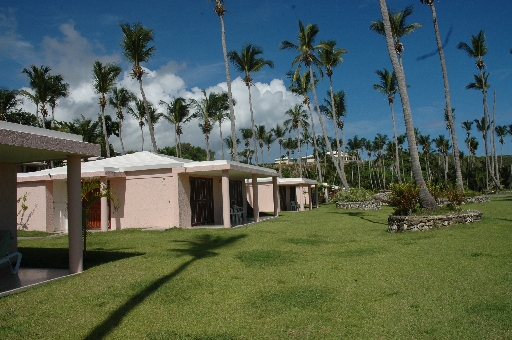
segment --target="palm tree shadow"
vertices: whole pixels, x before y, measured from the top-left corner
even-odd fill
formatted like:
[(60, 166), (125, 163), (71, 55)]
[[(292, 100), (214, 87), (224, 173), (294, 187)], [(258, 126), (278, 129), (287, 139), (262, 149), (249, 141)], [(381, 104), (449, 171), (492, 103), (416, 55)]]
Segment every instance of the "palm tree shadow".
[(194, 262), (203, 258), (216, 256), (219, 254), (215, 250), (225, 247), (238, 241), (247, 235), (241, 235), (229, 237), (202, 235), (194, 241), (176, 241), (188, 244), (188, 247), (183, 249), (172, 249), (173, 252), (177, 252), (183, 256), (191, 256), (192, 258), (170, 273), (161, 277), (146, 287), (127, 301), (115, 311), (102, 323), (95, 328), (85, 339), (100, 339), (105, 337), (111, 332), (120, 324), (124, 317), (138, 306), (148, 297), (160, 288), (164, 284), (174, 278), (178, 275)]
[(381, 222), (372, 220), (366, 217), (366, 215), (364, 211), (349, 211), (347, 214), (352, 217), (358, 217), (363, 220), (367, 221), (374, 224), (380, 224), (385, 225), (386, 223)]

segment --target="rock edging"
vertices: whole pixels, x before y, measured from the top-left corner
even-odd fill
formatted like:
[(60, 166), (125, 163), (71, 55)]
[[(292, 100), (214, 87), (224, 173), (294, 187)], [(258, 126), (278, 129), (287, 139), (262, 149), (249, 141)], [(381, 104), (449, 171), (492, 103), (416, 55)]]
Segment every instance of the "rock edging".
[(340, 209), (348, 209), (367, 210), (380, 210), (381, 208), (381, 202), (377, 200), (370, 200), (372, 201), (351, 202), (336, 202), (336, 207)]
[(458, 213), (442, 215), (422, 216), (402, 216), (390, 215), (388, 218), (388, 232), (393, 233), (407, 231), (419, 231), (450, 226), (454, 224), (469, 224), (481, 220), (482, 216), (482, 212), (475, 210)]

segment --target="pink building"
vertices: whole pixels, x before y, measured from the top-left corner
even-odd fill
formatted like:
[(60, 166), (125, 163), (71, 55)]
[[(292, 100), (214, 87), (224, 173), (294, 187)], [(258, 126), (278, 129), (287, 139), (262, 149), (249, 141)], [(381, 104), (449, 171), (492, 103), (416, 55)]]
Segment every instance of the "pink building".
[[(8, 230), (14, 237), (14, 241), (8, 251), (17, 252), (17, 214), (19, 210), (16, 203), (19, 196), (17, 192), (17, 170), (20, 164), (37, 161), (45, 161), (66, 159), (68, 163), (66, 174), (68, 179), (66, 188), (67, 194), (66, 198), (67, 212), (66, 228), (68, 232), (69, 244), (69, 267), (70, 273), (80, 273), (83, 268), (83, 255), (81, 237), (81, 221), (82, 217), (80, 187), (81, 157), (100, 156), (100, 146), (82, 142), (82, 136), (4, 122), (0, 122), (0, 175), (2, 182), (0, 189), (0, 220), (4, 229)], [(41, 207), (45, 207), (46, 202), (41, 202)]]
[[(304, 211), (306, 207), (310, 209), (314, 206), (318, 208), (318, 182), (314, 180), (303, 178), (278, 178), (277, 183), (278, 189), (279, 211)], [(273, 185), (272, 178), (257, 178), (258, 196), (258, 205), (261, 212), (273, 212), (273, 202), (272, 198), (273, 192)], [(253, 179), (246, 180), (247, 201), (253, 206)]]
[[(247, 195), (246, 179), (255, 180), (259, 177), (270, 177), (277, 183), (277, 171), (241, 163), (222, 160), (198, 162), (146, 152), (137, 153), (82, 163), (81, 176), (83, 180), (98, 180), (119, 199), (120, 206), (118, 210), (113, 210), (106, 198), (102, 198), (97, 210), (91, 217), (91, 222), (102, 230), (151, 227), (170, 228), (174, 227), (185, 228), (201, 225), (221, 225), (229, 228), (233, 219), (233, 204), (243, 209), (243, 219), (247, 217), (246, 195)], [(66, 232), (68, 214), (65, 203), (67, 194), (67, 167), (62, 167), (32, 173), (18, 174), (18, 198), (27, 194), (26, 204), (28, 208), (25, 214), (25, 220), (18, 220), (19, 226), (32, 230)], [(258, 201), (258, 187), (251, 191), (252, 200)], [(259, 221), (259, 205), (254, 208), (254, 220)], [(272, 210), (277, 217), (278, 210), (276, 199)], [(273, 185), (275, 193), (277, 197), (277, 185)], [(274, 202), (272, 193), (269, 202)]]

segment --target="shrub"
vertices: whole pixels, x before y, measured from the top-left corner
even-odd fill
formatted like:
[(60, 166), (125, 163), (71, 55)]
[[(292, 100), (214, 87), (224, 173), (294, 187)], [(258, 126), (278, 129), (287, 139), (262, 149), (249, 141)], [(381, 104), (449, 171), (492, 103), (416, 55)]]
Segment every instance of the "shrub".
[(409, 215), (419, 209), (419, 194), (420, 186), (410, 182), (406, 183), (394, 183), (390, 185), (391, 193), (389, 197), (390, 201), (390, 205), (395, 209), (393, 215)]
[(479, 192), (468, 189), (466, 189), (464, 193), (465, 195), (465, 197), (473, 197), (483, 195)]
[(459, 190), (456, 186), (452, 185), (449, 185), (445, 190), (445, 195), (449, 203), (452, 207), (460, 207), (466, 200), (465, 192), (463, 190)]
[(357, 202), (368, 201), (373, 200), (373, 193), (370, 191), (363, 188), (352, 188), (348, 190), (340, 190), (336, 193), (335, 198), (335, 202)]
[(434, 199), (439, 203), (440, 199), (444, 197), (444, 189), (441, 185), (430, 182), (427, 182), (426, 185), (428, 190)]

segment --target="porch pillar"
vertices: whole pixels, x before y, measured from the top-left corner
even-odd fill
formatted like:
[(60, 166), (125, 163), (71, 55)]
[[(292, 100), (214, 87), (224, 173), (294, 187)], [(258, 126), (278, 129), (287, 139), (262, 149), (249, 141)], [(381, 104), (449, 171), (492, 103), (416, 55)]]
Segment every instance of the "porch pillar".
[(258, 187), (257, 176), (256, 174), (252, 174), (252, 178), (253, 196), (253, 206), (254, 218), (254, 222), (258, 222), (259, 220), (259, 211), (258, 192)]
[(315, 195), (316, 201), (315, 203), (317, 210), (319, 206), (319, 195), (318, 190), (319, 188), (317, 183), (315, 186)]
[(303, 186), (299, 186), (299, 194), (297, 195), (296, 196), (300, 198), (300, 211), (304, 211), (304, 201), (303, 194), (304, 188)]
[(290, 186), (286, 186), (285, 203), (286, 211), (290, 211), (291, 210), (291, 206), (290, 202), (291, 198), (291, 193), (290, 195), (291, 188)]
[(229, 170), (222, 170), (222, 200), (223, 208), (222, 206), (223, 218), (223, 224), (224, 228), (230, 228), (231, 226), (230, 215), (230, 208), (229, 185)]
[(312, 210), (313, 206), (312, 208), (312, 201), (311, 186), (312, 185), (308, 184), (308, 196), (309, 206), (309, 210)]
[(71, 274), (79, 273), (83, 271), (83, 257), (82, 234), (82, 217), (81, 194), (81, 157), (76, 155), (71, 155), (67, 157), (67, 182), (68, 204), (68, 230), (69, 252), (69, 270)]
[(101, 200), (100, 205), (101, 203), (101, 231), (108, 231), (109, 217), (110, 214), (108, 204), (108, 198), (104, 196), (104, 194), (107, 189), (107, 179), (105, 178), (101, 178), (100, 181), (100, 189), (102, 196), (100, 199)]
[(273, 189), (273, 193), (274, 211), (274, 216), (276, 217), (278, 216), (279, 200), (278, 191), (277, 176), (273, 176), (272, 179)]
[[(2, 180), (2, 185), (0, 185), (0, 221), (2, 222), (2, 226), (0, 229), (4, 229), (9, 230), (14, 237), (11, 245), (8, 250), (9, 252), (13, 252), (17, 251), (17, 177), (16, 164), (12, 163), (0, 163), (0, 177)], [(6, 254), (0, 254), (2, 256)]]

